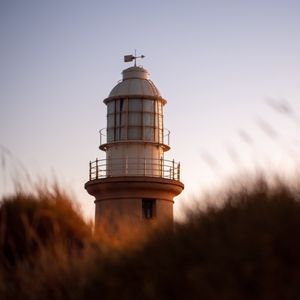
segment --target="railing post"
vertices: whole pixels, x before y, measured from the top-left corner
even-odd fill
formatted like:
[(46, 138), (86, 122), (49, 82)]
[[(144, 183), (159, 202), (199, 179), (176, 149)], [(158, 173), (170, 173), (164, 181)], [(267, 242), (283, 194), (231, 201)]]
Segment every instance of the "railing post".
[(144, 156), (144, 176), (146, 176), (146, 158)]
[(92, 164), (90, 160), (89, 165), (89, 179), (91, 182), (92, 175), (91, 177), (92, 169)]
[(180, 163), (178, 163), (178, 167), (177, 180), (180, 180)]
[(173, 158), (172, 165), (172, 178), (174, 181), (175, 176), (174, 178), (175, 172), (175, 162)]
[(98, 179), (98, 160), (96, 157), (96, 179)]
[(126, 157), (125, 164), (125, 175), (128, 176), (128, 157)]
[(163, 160), (161, 156), (160, 161), (160, 172), (161, 178), (165, 177), (162, 175), (164, 174), (163, 171)]

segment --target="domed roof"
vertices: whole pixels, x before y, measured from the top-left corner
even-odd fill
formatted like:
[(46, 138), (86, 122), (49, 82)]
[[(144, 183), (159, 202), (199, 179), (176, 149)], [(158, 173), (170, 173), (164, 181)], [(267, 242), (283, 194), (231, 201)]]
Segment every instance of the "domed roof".
[(161, 97), (160, 93), (154, 84), (149, 78), (149, 74), (147, 70), (141, 67), (134, 66), (126, 69), (122, 72), (123, 80), (116, 85), (111, 91), (108, 98), (114, 97), (127, 96), (133, 95), (138, 96), (136, 95), (156, 97)]

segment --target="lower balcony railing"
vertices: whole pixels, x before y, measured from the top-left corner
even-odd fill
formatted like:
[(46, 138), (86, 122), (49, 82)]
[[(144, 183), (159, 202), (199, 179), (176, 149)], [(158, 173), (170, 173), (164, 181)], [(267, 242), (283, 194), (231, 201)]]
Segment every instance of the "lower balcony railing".
[(174, 160), (170, 161), (170, 160), (147, 158), (116, 158), (112, 159), (97, 159), (89, 164), (89, 180), (101, 179), (110, 177), (131, 176), (142, 176), (163, 178), (167, 179), (176, 180), (180, 181), (180, 163), (175, 162)]

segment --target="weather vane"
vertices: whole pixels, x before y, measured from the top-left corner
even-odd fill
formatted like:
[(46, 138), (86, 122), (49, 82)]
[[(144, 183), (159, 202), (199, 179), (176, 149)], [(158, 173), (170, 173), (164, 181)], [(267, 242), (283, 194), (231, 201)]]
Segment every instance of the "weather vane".
[(145, 56), (143, 55), (137, 56), (136, 53), (136, 49), (135, 51), (135, 55), (125, 55), (124, 58), (124, 62), (130, 62), (134, 60), (134, 66), (136, 66), (136, 60), (139, 58), (143, 59)]

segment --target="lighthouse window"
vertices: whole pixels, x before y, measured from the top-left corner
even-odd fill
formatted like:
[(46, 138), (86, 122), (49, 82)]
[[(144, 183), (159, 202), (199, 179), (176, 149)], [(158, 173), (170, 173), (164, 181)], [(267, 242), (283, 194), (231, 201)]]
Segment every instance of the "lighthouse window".
[(157, 112), (158, 114), (162, 114), (163, 113), (162, 109), (163, 111), (163, 106), (161, 102), (157, 102)]
[(115, 111), (116, 113), (120, 112), (120, 100), (116, 100), (115, 103)]
[(108, 115), (107, 118), (107, 125), (109, 128), (114, 126), (114, 115), (112, 114), (113, 115)]
[(142, 139), (142, 127), (128, 127), (128, 139), (134, 140), (138, 140)]
[(121, 136), (121, 129), (122, 128), (118, 127), (116, 128), (115, 129), (115, 138), (116, 142), (118, 140), (120, 140)]
[(127, 128), (126, 127), (122, 127), (121, 130), (121, 140), (126, 140), (127, 138)]
[(142, 100), (140, 99), (129, 99), (128, 102), (128, 107), (129, 111), (142, 111)]
[(131, 112), (130, 112), (128, 116), (128, 125), (131, 126), (133, 125), (140, 126), (142, 125), (142, 121), (141, 117), (142, 115), (141, 113)]
[(124, 99), (120, 99), (120, 112), (124, 111)]
[(151, 219), (153, 218), (155, 213), (154, 214), (155, 206), (155, 199), (151, 199), (145, 198), (146, 199), (142, 199), (142, 210), (143, 218), (147, 219)]
[(116, 99), (108, 102), (107, 105), (107, 141), (109, 142), (129, 139), (134, 140), (156, 141), (163, 142), (163, 104), (161, 100), (141, 99)]
[(154, 100), (144, 100), (143, 103), (143, 111), (148, 112), (154, 112)]
[(120, 126), (121, 116), (120, 118), (121, 114), (117, 113), (116, 115), (115, 113), (115, 125), (113, 126), (118, 126), (119, 127)]
[(111, 142), (114, 141), (114, 128), (108, 128), (107, 131), (107, 142)]
[(163, 127), (163, 120), (162, 115), (159, 115), (158, 118), (158, 127), (161, 128)]
[(115, 112), (115, 101), (112, 101), (108, 103), (108, 114), (111, 114)]
[(144, 139), (148, 141), (153, 141), (154, 139), (154, 128), (150, 127), (145, 127), (144, 130)]
[(154, 126), (154, 114), (150, 113), (144, 113), (143, 116), (143, 125), (146, 126)]
[(160, 142), (163, 142), (163, 130), (161, 129), (159, 129), (159, 137), (158, 138)]
[(121, 126), (124, 126), (128, 123), (126, 122), (127, 116), (127, 112), (122, 112), (121, 116), (122, 114), (121, 119)]

